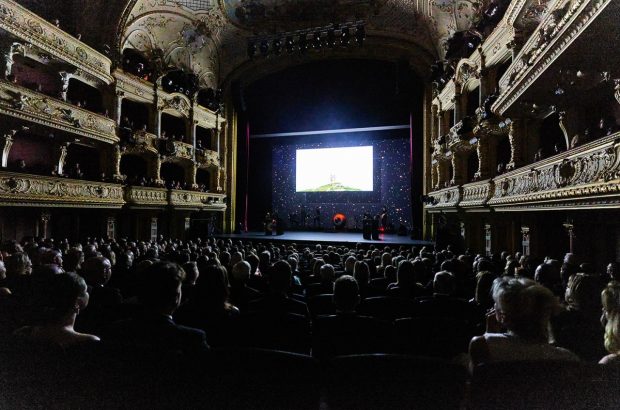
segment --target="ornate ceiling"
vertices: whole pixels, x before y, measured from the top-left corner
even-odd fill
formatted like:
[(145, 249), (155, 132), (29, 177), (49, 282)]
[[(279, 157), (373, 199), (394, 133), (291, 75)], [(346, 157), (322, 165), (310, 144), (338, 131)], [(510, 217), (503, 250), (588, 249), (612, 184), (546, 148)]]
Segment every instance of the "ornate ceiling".
[[(131, 0), (126, 7), (117, 32), (117, 47), (121, 50), (132, 48), (140, 51), (163, 68), (175, 66), (198, 74), (203, 86), (213, 87), (221, 83), (233, 73), (239, 73), (239, 67), (248, 67), (247, 38), (257, 35), (275, 33), (361, 20), (366, 24), (367, 41), (364, 47), (358, 50), (310, 53), (307, 59), (332, 58), (336, 55), (343, 56), (389, 59), (408, 59), (421, 76), (426, 76), (431, 61), (443, 58), (446, 50), (445, 43), (455, 32), (469, 29), (477, 19), (488, 0), (195, 0)], [(288, 57), (290, 63), (301, 62), (299, 57)], [(267, 66), (270, 62), (259, 62), (256, 66)], [(283, 65), (274, 61), (274, 65)]]

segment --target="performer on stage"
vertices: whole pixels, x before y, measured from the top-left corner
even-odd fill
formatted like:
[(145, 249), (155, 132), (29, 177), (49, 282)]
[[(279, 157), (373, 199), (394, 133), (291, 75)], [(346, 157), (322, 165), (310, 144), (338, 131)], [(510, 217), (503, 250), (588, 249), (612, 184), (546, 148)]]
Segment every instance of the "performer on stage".
[(379, 215), (379, 218), (380, 226), (382, 229), (382, 231), (386, 231), (388, 227), (388, 211), (386, 206), (383, 206), (383, 207)]
[(265, 216), (264, 219), (264, 225), (265, 235), (271, 235), (273, 234), (274, 222), (275, 222), (270, 212), (268, 211)]
[(317, 206), (315, 209), (315, 214), (313, 222), (313, 226), (316, 228), (320, 228), (321, 226), (321, 206)]

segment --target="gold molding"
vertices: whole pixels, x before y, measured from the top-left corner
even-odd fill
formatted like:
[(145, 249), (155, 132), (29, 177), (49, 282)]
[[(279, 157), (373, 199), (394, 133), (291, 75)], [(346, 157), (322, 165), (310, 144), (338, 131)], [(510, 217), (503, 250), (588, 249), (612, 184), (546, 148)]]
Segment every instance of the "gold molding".
[(4, 80), (0, 80), (0, 114), (6, 115), (64, 131), (81, 136), (101, 141), (109, 144), (113, 144), (119, 141), (116, 132), (115, 122), (111, 119), (46, 95)]
[(2, 0), (0, 7), (0, 28), (20, 39), (28, 42), (53, 56), (69, 63), (95, 77), (104, 80), (106, 84), (112, 84), (113, 78), (110, 74), (112, 63), (110, 59), (74, 37), (20, 5), (12, 0)]

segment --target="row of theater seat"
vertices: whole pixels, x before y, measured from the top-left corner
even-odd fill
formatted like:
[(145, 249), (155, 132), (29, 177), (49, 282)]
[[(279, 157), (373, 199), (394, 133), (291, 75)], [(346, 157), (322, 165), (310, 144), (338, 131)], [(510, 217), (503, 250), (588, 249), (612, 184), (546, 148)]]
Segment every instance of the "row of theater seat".
[(214, 351), (204, 357), (183, 360), (175, 356), (155, 356), (144, 351), (116, 351), (100, 348), (96, 351), (76, 353), (13, 355), (0, 367), (0, 407), (13, 409), (126, 408), (131, 409), (196, 408), (219, 409), (517, 409), (611, 409), (620, 407), (620, 381), (618, 369), (574, 362), (525, 362), (499, 363), (474, 369), (473, 376), (461, 365), (441, 360), (415, 356), (374, 354), (336, 357), (328, 362), (319, 362), (309, 356), (280, 351), (253, 349), (227, 349)]

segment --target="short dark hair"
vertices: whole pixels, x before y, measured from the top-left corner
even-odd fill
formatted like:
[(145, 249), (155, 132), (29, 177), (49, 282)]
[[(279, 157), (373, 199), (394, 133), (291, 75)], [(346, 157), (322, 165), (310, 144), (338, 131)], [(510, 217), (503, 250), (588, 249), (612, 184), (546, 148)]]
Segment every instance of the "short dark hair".
[(84, 279), (75, 273), (62, 273), (50, 277), (46, 279), (48, 287), (45, 289), (41, 288), (42, 293), (39, 299), (40, 306), (43, 310), (43, 314), (44, 320), (50, 321), (58, 319), (75, 309), (76, 302), (79, 297), (85, 296), (87, 289)]
[(272, 290), (277, 291), (287, 291), (290, 287), (292, 279), (292, 272), (290, 264), (285, 261), (281, 260), (273, 264), (269, 277), (269, 283)]
[(359, 287), (355, 278), (349, 275), (343, 275), (337, 279), (334, 283), (333, 299), (336, 306), (339, 310), (348, 311), (354, 310), (359, 301)]
[(142, 288), (139, 297), (140, 302), (146, 306), (155, 309), (166, 308), (176, 300), (178, 286), (183, 282), (185, 276), (185, 272), (178, 264), (171, 262), (157, 262), (145, 270), (142, 279)]

